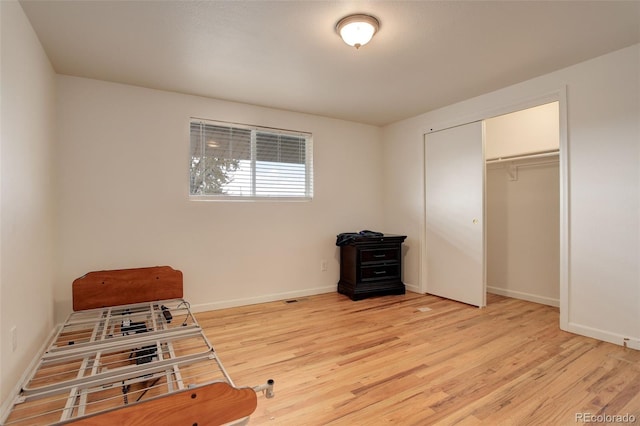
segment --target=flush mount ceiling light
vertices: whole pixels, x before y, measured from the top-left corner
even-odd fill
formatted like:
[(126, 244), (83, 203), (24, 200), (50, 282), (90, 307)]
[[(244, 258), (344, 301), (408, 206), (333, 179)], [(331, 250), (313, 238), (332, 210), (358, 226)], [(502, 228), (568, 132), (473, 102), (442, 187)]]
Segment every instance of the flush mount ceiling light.
[(347, 16), (341, 19), (336, 26), (336, 30), (341, 36), (345, 43), (358, 49), (362, 46), (368, 43), (379, 28), (379, 21), (373, 16), (362, 14), (356, 14)]

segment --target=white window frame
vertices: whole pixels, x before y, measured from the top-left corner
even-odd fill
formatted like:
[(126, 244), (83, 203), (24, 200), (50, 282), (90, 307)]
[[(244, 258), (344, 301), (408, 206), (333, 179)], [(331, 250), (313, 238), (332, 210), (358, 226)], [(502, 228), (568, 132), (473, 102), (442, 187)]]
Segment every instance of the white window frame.
[[(313, 139), (311, 133), (306, 132), (273, 128), (196, 118), (192, 117), (190, 121), (189, 152), (189, 199), (195, 201), (258, 201), (262, 200), (269, 201), (311, 201), (313, 197)], [(251, 140), (250, 159), (244, 161), (249, 161), (251, 179), (250, 194), (192, 194), (191, 182), (193, 178), (193, 171), (192, 166), (194, 157), (194, 142), (191, 135), (191, 127), (194, 123), (236, 129), (249, 130), (251, 134)], [(257, 133), (267, 133), (275, 135), (292, 136), (305, 139), (304, 185), (304, 195), (256, 195), (258, 182), (257, 169)], [(206, 143), (201, 139), (200, 144)]]

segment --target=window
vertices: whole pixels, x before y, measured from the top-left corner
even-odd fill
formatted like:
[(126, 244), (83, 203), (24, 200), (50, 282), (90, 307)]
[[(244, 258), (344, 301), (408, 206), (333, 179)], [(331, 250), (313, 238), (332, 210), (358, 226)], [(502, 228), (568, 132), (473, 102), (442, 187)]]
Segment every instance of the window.
[(313, 194), (312, 175), (312, 142), (310, 134), (298, 132), (192, 119), (190, 126), (190, 196), (196, 199), (270, 198), (311, 199)]

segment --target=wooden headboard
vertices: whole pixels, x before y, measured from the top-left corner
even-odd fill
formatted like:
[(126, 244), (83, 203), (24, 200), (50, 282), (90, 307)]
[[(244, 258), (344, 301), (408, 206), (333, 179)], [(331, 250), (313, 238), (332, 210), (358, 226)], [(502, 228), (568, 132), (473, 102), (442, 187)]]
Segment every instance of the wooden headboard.
[(103, 307), (181, 298), (183, 297), (183, 273), (168, 266), (156, 266), (143, 268), (97, 271), (91, 272), (73, 281), (72, 287), (73, 299), (73, 310), (78, 311)]

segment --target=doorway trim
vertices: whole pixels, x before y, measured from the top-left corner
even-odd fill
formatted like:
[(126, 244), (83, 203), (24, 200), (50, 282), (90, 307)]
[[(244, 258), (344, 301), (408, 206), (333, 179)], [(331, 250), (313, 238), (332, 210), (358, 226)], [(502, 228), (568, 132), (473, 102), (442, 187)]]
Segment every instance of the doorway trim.
[[(559, 122), (559, 181), (560, 188), (559, 247), (560, 257), (559, 261), (560, 273), (559, 279), (560, 287), (560, 328), (566, 331), (568, 326), (570, 289), (569, 287), (570, 279), (569, 263), (570, 259), (570, 248), (569, 244), (570, 230), (569, 215), (570, 211), (569, 194), (569, 161), (567, 111), (567, 89), (565, 85), (556, 90), (512, 103), (508, 103), (496, 108), (489, 109), (435, 125), (422, 131), (423, 160), (425, 151), (426, 136), (430, 133), (490, 118), (523, 110), (552, 102), (558, 102)], [(423, 196), (424, 202), (423, 209), (420, 281), (419, 289), (421, 293), (427, 293), (426, 278), (426, 257), (427, 250), (426, 243), (426, 188), (424, 188)], [(423, 182), (426, 171), (423, 163)]]

